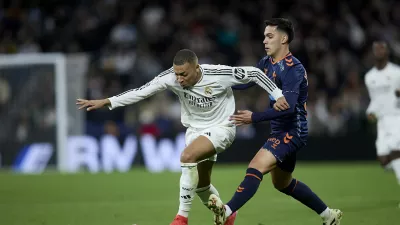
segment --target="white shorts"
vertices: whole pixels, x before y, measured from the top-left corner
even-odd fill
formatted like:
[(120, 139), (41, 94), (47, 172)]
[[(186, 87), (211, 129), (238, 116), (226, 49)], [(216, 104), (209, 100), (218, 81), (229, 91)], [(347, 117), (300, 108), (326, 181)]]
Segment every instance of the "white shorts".
[(216, 161), (217, 159), (217, 154), (222, 152), (229, 147), (233, 142), (235, 138), (236, 132), (236, 127), (234, 126), (231, 127), (227, 126), (217, 126), (215, 127), (214, 127), (203, 129), (188, 128), (185, 136), (186, 146), (190, 145), (193, 141), (201, 135), (207, 137), (212, 143), (217, 153), (211, 157), (205, 160)]
[(391, 151), (400, 149), (400, 116), (386, 116), (378, 120), (377, 129), (378, 134), (377, 135), (376, 145), (377, 153), (378, 156), (382, 156), (389, 155)]

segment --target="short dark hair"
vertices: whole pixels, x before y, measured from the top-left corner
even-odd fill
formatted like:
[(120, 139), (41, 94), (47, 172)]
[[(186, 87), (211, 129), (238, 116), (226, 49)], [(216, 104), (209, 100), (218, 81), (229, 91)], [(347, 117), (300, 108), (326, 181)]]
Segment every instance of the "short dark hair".
[(292, 23), (289, 19), (283, 18), (273, 18), (265, 21), (266, 26), (277, 26), (277, 30), (278, 29), (285, 32), (288, 36), (288, 43), (292, 43), (291, 42), (294, 38), (294, 28)]
[(175, 56), (173, 60), (173, 64), (176, 65), (182, 65), (186, 63), (190, 63), (190, 64), (194, 63), (198, 61), (197, 55), (192, 51), (188, 49), (183, 49), (179, 51), (178, 51)]

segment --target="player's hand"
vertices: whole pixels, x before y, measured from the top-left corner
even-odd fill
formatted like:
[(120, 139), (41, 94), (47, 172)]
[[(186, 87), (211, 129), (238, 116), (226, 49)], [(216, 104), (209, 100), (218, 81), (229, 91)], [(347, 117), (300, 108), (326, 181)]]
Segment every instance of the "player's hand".
[(371, 113), (367, 115), (367, 118), (369, 122), (374, 123), (378, 120), (377, 119), (375, 115)]
[(239, 126), (252, 123), (252, 114), (254, 113), (248, 110), (238, 110), (236, 115), (232, 115), (229, 120), (234, 122), (233, 123), (237, 126)]
[(101, 108), (105, 106), (106, 105), (110, 104), (110, 102), (108, 99), (96, 100), (95, 100), (77, 99), (77, 100), (76, 104), (80, 106), (79, 109), (88, 108), (85, 110), (89, 111)]
[(287, 102), (285, 97), (282, 97), (278, 98), (276, 102), (273, 106), (273, 108), (277, 111), (283, 111), (289, 109), (290, 106), (289, 105)]

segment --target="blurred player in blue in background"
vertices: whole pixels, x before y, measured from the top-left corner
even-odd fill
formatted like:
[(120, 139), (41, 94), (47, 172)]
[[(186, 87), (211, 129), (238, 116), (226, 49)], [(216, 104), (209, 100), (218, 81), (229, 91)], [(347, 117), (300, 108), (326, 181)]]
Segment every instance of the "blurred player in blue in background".
[[(261, 59), (257, 65), (282, 91), (290, 107), (287, 111), (275, 104), (276, 100), (271, 97), (270, 108), (264, 112), (253, 112), (246, 110), (239, 110), (237, 115), (232, 115), (231, 119), (237, 126), (271, 120), (271, 136), (250, 162), (244, 179), (237, 189), (233, 197), (225, 206), (216, 194), (209, 197), (209, 207), (213, 209), (215, 215), (214, 223), (220, 225), (224, 224), (229, 225), (226, 219), (244, 205), (256, 193), (264, 174), (271, 173), (272, 181), (275, 188), (281, 192), (291, 196), (314, 211), (321, 216), (324, 225), (339, 225), (342, 217), (342, 211), (335, 209), (330, 209), (307, 185), (292, 177), (292, 173), (295, 168), (297, 152), (306, 145), (308, 134), (306, 103), (308, 94), (308, 88), (307, 73), (301, 62), (289, 52), (289, 43), (294, 39), (294, 29), (291, 21), (281, 18), (267, 19), (264, 34), (264, 45), (267, 56)], [(254, 84), (236, 86), (235, 89), (245, 89), (254, 85)]]

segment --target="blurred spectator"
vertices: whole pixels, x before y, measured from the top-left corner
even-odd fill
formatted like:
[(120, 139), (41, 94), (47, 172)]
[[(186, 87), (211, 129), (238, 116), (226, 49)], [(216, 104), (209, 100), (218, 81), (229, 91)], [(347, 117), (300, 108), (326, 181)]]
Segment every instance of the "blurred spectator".
[[(176, 51), (182, 48), (190, 48), (198, 54), (201, 63), (209, 63), (235, 65), (255, 65), (264, 54), (262, 43), (265, 15), (272, 17), (288, 17), (294, 22), (296, 30), (295, 38), (291, 45), (291, 52), (302, 61), (308, 72), (309, 88), (309, 99), (307, 103), (310, 134), (315, 135), (341, 135), (360, 128), (365, 120), (364, 114), (368, 101), (363, 80), (364, 74), (372, 65), (370, 46), (374, 39), (386, 39), (392, 48), (392, 61), (400, 63), (400, 3), (392, 0), (355, 0), (351, 1), (307, 0), (299, 1), (289, 0), (283, 1), (261, 0), (243, 2), (235, 0), (212, 1), (150, 0), (124, 1), (120, 0), (78, 1), (63, 1), (54, 2), (39, 6), (35, 2), (21, 1), (12, 4), (6, 0), (0, 12), (0, 53), (18, 53), (62, 51), (68, 53), (82, 51), (89, 53), (92, 57), (88, 78), (87, 98), (103, 98), (144, 84), (160, 72), (171, 67), (172, 58)], [(105, 109), (87, 115), (88, 123), (97, 133), (107, 120), (119, 121), (112, 126), (128, 126), (132, 129), (138, 129), (142, 133), (150, 133), (157, 136), (181, 129), (180, 120), (180, 108), (178, 99), (168, 92), (164, 92), (161, 97), (154, 97), (117, 112), (110, 112)], [(237, 109), (265, 110), (268, 105), (268, 95), (258, 87), (236, 93)], [(10, 89), (7, 79), (0, 79), (0, 111), (10, 98)], [(239, 129), (238, 138), (251, 138), (255, 131), (251, 126)], [(42, 120), (43, 125), (54, 126), (53, 109), (46, 109), (44, 115), (51, 115), (46, 120)], [(22, 117), (18, 136), (23, 139), (25, 133), (23, 128), (27, 122), (26, 117)], [(106, 123), (107, 132), (111, 132), (111, 124)], [(43, 102), (38, 104), (55, 104)]]
[(111, 135), (115, 137), (119, 137), (120, 136), (120, 132), (118, 127), (116, 123), (112, 121), (106, 121), (104, 125), (104, 134), (109, 135)]

